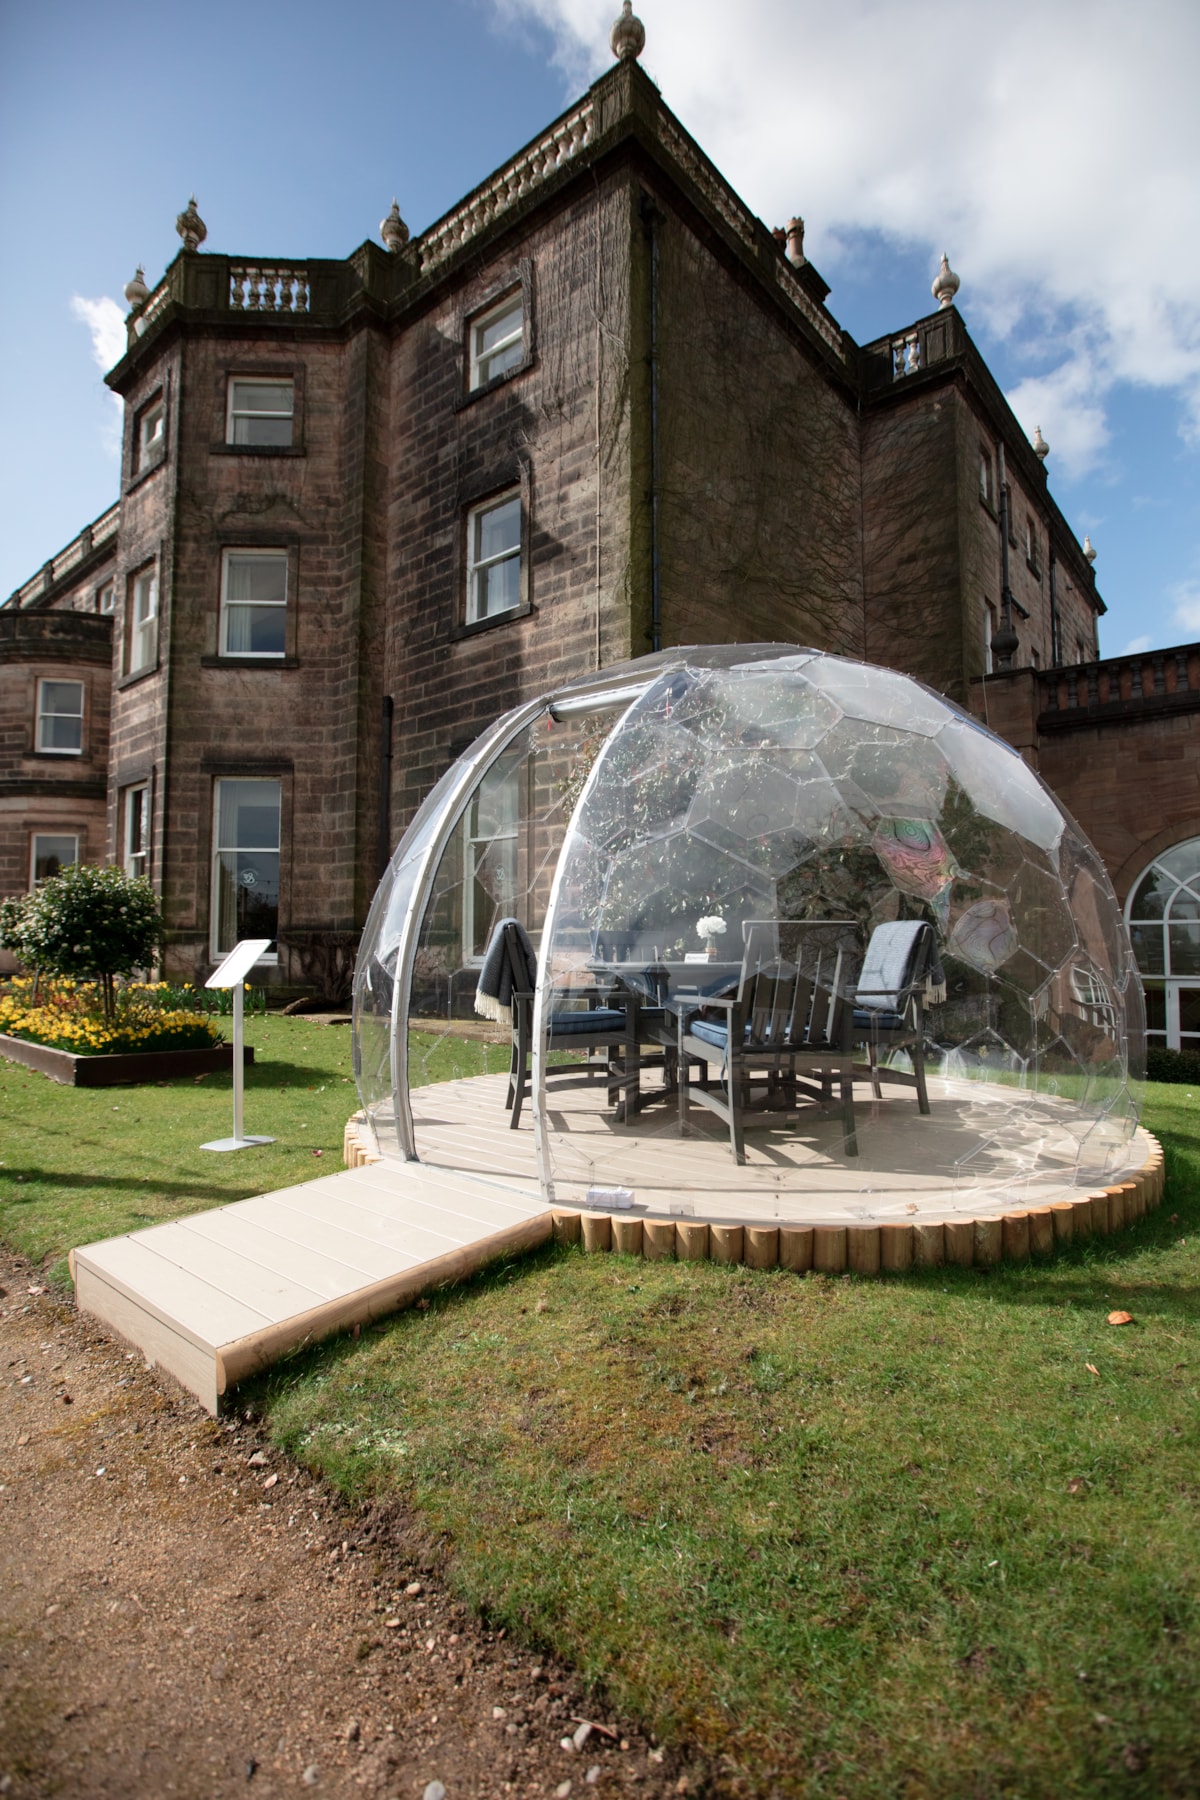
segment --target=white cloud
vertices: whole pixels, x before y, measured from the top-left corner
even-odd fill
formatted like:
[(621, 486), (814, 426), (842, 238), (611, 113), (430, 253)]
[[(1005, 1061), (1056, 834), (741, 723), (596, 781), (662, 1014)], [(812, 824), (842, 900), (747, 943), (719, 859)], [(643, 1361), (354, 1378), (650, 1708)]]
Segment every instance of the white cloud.
[(105, 374), (125, 354), (126, 346), (125, 312), (116, 301), (108, 297), (92, 300), (77, 295), (71, 299), (71, 309), (76, 319), (83, 323), (91, 334), (93, 358)]
[(1152, 636), (1142, 635), (1131, 639), (1118, 654), (1122, 656), (1130, 656), (1140, 654), (1150, 649), (1153, 642)]
[[(91, 335), (93, 360), (105, 374), (125, 353), (127, 346), (125, 312), (116, 301), (108, 297), (93, 300), (76, 295), (71, 299), (71, 310), (76, 319), (85, 325)], [(120, 459), (124, 418), (124, 407), (120, 396), (110, 395), (113, 405), (106, 423), (101, 429), (101, 441), (104, 452), (111, 460)]]
[[(925, 248), (931, 279), (943, 247), (964, 281), (959, 300), (966, 319), (1009, 339), (1038, 366), (1011, 396), (1023, 424), (1040, 424), (1063, 468), (1077, 475), (1102, 456), (1107, 440), (1106, 405), (1115, 384), (1126, 382), (1174, 391), (1183, 403), (1185, 437), (1200, 444), (1200, 115), (1193, 88), (1200, 57), (1200, 9), (1193, 0), (1143, 0), (1134, 18), (1119, 0), (1010, 0), (999, 22), (974, 0), (755, 0), (730, 11), (727, 0), (641, 0), (648, 41), (641, 61), (675, 111), (755, 211), (772, 225), (801, 212), (812, 258), (833, 283), (858, 231)], [(592, 0), (491, 0), (502, 17), (540, 20), (554, 32), (556, 61), (572, 91), (610, 64), (605, 15)], [(915, 297), (914, 313), (934, 304), (925, 293)]]
[(1200, 636), (1200, 580), (1192, 580), (1175, 584), (1167, 591), (1173, 605), (1175, 622), (1193, 636)]

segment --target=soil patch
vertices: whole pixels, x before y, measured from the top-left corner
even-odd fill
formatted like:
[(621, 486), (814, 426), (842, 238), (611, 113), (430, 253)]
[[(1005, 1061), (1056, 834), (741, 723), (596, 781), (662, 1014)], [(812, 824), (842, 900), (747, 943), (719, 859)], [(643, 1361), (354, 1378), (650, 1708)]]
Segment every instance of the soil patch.
[(470, 1616), (437, 1579), (437, 1551), (397, 1511), (350, 1509), (277, 1452), (244, 1415), (216, 1422), (46, 1288), (32, 1266), (0, 1252), (0, 1353), (6, 1397), (0, 1443), (0, 1788), (7, 1800), (37, 1796), (190, 1797), (316, 1795), (408, 1800), (440, 1781), (449, 1800), (463, 1797), (701, 1793), (702, 1776), (587, 1697), (577, 1677)]

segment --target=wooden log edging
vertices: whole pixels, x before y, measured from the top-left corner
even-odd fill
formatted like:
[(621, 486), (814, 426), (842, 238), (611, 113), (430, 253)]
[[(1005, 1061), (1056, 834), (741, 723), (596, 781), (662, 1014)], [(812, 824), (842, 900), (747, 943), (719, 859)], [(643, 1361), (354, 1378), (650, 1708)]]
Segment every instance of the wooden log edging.
[[(1135, 1223), (1160, 1204), (1164, 1189), (1164, 1157), (1158, 1140), (1146, 1132), (1151, 1148), (1143, 1166), (1124, 1180), (1073, 1197), (980, 1219), (961, 1218), (828, 1226), (709, 1224), (691, 1217), (649, 1217), (624, 1213), (608, 1214), (561, 1208), (553, 1210), (553, 1240), (561, 1245), (582, 1244), (586, 1252), (640, 1255), (649, 1260), (707, 1260), (765, 1270), (780, 1267), (801, 1273), (873, 1275), (949, 1265), (985, 1268), (1046, 1257), (1064, 1245), (1110, 1234)], [(364, 1120), (360, 1112), (347, 1121), (344, 1157), (349, 1168), (384, 1160), (361, 1143), (357, 1128)]]

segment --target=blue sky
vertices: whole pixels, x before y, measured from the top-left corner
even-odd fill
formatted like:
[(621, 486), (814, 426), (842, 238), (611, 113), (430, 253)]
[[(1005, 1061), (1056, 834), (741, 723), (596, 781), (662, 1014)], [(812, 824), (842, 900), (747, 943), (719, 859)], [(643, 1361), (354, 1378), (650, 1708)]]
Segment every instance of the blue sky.
[[(1190, 90), (1200, 61), (1200, 8), (1191, 0), (1143, 0), (1135, 15), (1116, 0), (1009, 0), (1001, 19), (973, 0), (740, 0), (644, 0), (645, 65), (678, 115), (768, 225), (803, 213), (809, 254), (831, 284), (833, 313), (862, 342), (933, 310), (928, 288), (943, 247), (962, 278), (959, 309), (1028, 432), (1039, 423), (1051, 445), (1050, 486), (1077, 533), (1091, 533), (1109, 618), (1102, 622), (1101, 652), (1200, 638), (1200, 111)], [(214, 249), (267, 256), (344, 255), (374, 232), (394, 193), (412, 231), (420, 231), (552, 119), (610, 60), (606, 39), (616, 0), (345, 0), (334, 10), (310, 0), (212, 0), (203, 10), (168, 0), (140, 14), (69, 0), (9, 9), (0, 33), (0, 219), (7, 273), (0, 299), (6, 402), (0, 437), (0, 598), (12, 590), (117, 496), (118, 415), (96, 362), (138, 261), (152, 286), (179, 246), (173, 220), (194, 190)]]

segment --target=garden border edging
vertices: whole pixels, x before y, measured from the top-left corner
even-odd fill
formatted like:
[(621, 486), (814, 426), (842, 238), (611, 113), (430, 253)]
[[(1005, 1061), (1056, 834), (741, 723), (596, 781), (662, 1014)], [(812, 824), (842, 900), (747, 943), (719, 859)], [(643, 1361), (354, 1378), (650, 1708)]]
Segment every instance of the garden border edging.
[[(232, 1070), (233, 1046), (226, 1042), (208, 1048), (93, 1055), (80, 1055), (0, 1034), (0, 1055), (43, 1074), (62, 1085), (95, 1088), (173, 1079)], [(243, 1052), (245, 1064), (254, 1062), (254, 1048), (246, 1045)]]

